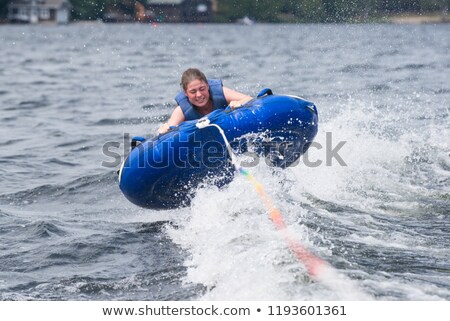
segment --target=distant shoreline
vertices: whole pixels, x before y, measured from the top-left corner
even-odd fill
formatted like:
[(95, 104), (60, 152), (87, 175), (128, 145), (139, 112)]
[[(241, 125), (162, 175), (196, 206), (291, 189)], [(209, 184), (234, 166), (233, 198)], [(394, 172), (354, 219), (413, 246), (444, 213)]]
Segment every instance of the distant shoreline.
[[(402, 14), (379, 17), (369, 17), (363, 20), (356, 20), (352, 22), (339, 22), (336, 24), (364, 24), (368, 23), (403, 24), (433, 24), (450, 23), (450, 15), (447, 13), (429, 13), (425, 14)], [(298, 22), (291, 20), (290, 21), (274, 22), (257, 21), (254, 23), (266, 23), (281, 24), (285, 23), (292, 24), (328, 24), (325, 22), (308, 22), (306, 21)], [(68, 23), (70, 24), (77, 23), (97, 23), (102, 20), (73, 20)], [(3, 18), (0, 18), (0, 25), (14, 25), (17, 23), (11, 23), (7, 20)], [(213, 21), (205, 24), (209, 24), (223, 23), (227, 24), (235, 24), (238, 22), (217, 22)], [(37, 25), (47, 24), (51, 25), (56, 23), (38, 23)], [(158, 22), (158, 24), (166, 24), (165, 22)], [(108, 24), (113, 24), (115, 23), (108, 22)], [(170, 21), (168, 24), (173, 24)], [(132, 23), (139, 23), (133, 21)], [(182, 21), (177, 23), (183, 23)]]
[(450, 23), (450, 16), (447, 14), (426, 14), (422, 15), (418, 14), (404, 14), (398, 15), (388, 17), (387, 20), (389, 23), (400, 24), (422, 24), (443, 23)]

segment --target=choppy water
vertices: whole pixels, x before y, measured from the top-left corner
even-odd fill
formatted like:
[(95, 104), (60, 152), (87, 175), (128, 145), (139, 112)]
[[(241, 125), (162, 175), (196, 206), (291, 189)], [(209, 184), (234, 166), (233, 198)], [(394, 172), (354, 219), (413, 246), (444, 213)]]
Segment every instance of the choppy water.
[[(449, 118), (450, 96), (450, 25), (397, 26), (393, 25), (163, 25), (106, 25), (98, 23), (63, 26), (0, 26), (1, 59), (0, 66), (0, 299), (5, 300), (229, 300), (340, 300), (346, 289), (354, 289), (353, 299), (395, 300), (450, 300), (450, 137)], [(318, 104), (320, 124), (317, 140), (324, 148), (310, 150), (310, 159), (325, 161), (318, 167), (297, 166), (283, 171), (269, 168), (262, 162), (250, 171), (265, 185), (298, 240), (350, 279), (341, 292), (320, 282), (311, 281), (303, 265), (292, 256), (280, 234), (276, 231), (252, 186), (240, 176), (222, 191), (212, 188), (200, 190), (191, 207), (161, 212), (136, 208), (120, 194), (114, 169), (100, 166), (111, 159), (102, 154), (102, 146), (109, 141), (121, 141), (124, 134), (152, 135), (171, 111), (181, 72), (191, 66), (201, 67), (209, 77), (223, 78), (225, 85), (253, 95), (266, 86), (276, 93), (300, 95)], [(339, 153), (347, 167), (333, 160), (332, 166), (325, 165), (327, 132), (332, 133), (332, 147), (346, 140)]]

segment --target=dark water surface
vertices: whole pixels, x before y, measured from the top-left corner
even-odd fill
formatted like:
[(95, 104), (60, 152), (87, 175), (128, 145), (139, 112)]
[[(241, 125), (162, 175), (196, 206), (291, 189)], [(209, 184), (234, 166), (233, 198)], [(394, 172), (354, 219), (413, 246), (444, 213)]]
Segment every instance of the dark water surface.
[[(353, 299), (396, 300), (450, 300), (450, 133), (449, 118), (450, 96), (450, 25), (251, 25), (108, 25), (97, 23), (62, 26), (0, 26), (1, 59), (0, 76), (0, 300), (345, 300), (344, 292), (353, 292)], [(284, 170), (273, 170), (262, 162), (250, 170), (272, 196), (297, 239), (349, 279), (340, 292), (326, 283), (312, 282), (302, 264), (295, 259), (275, 229), (253, 187), (240, 176), (222, 191), (212, 187), (200, 190), (189, 208), (166, 211), (140, 210), (125, 199), (118, 188), (115, 168), (101, 165), (113, 160), (102, 152), (102, 146), (109, 141), (121, 142), (125, 133), (151, 136), (172, 110), (181, 72), (191, 66), (202, 68), (210, 78), (222, 78), (225, 85), (253, 95), (266, 86), (276, 93), (299, 95), (317, 103), (320, 120), (317, 140), (324, 148), (310, 150), (310, 160), (324, 160), (319, 167), (300, 165)], [(332, 134), (332, 147), (345, 140), (339, 153), (346, 166), (334, 159), (330, 167), (326, 165), (327, 132)]]

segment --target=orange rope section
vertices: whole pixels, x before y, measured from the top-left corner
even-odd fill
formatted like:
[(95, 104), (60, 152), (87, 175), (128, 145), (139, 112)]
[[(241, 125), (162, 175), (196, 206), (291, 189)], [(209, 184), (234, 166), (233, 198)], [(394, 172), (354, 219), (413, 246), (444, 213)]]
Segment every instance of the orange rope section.
[(259, 195), (268, 211), (270, 217), (277, 229), (283, 233), (284, 238), (290, 249), (299, 261), (303, 263), (307, 269), (308, 273), (313, 277), (317, 277), (323, 267), (328, 266), (327, 262), (319, 258), (310, 252), (290, 235), (287, 230), (287, 226), (280, 211), (275, 206), (271, 198), (266, 193), (262, 184), (257, 181), (253, 175), (243, 168), (239, 168), (239, 172), (243, 175), (254, 185), (255, 189)]

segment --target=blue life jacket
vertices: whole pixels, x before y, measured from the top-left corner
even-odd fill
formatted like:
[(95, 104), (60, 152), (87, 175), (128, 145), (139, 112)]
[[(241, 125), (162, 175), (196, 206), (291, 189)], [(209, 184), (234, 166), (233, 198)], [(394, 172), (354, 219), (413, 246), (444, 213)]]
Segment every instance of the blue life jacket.
[[(226, 108), (228, 105), (224, 95), (222, 81), (218, 79), (208, 79), (210, 98), (212, 101), (213, 106), (213, 110)], [(176, 101), (181, 108), (185, 117), (185, 120), (201, 119), (204, 115), (198, 112), (189, 100), (182, 90), (175, 98)]]

